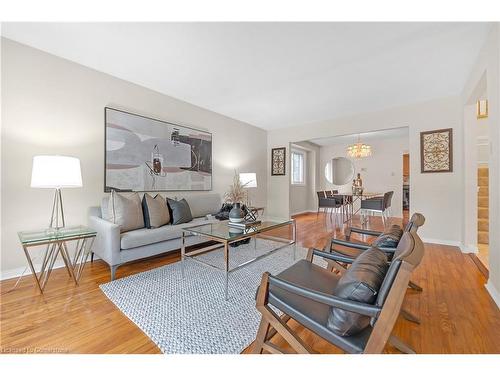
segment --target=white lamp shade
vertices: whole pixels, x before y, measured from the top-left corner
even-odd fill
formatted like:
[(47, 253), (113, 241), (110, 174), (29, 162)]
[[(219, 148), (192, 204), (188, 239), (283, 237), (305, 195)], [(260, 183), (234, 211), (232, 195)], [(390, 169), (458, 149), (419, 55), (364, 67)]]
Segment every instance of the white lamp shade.
[(240, 182), (245, 188), (256, 188), (257, 186), (257, 182), (256, 173), (241, 173), (239, 174)]
[(65, 188), (82, 187), (82, 182), (80, 160), (77, 158), (65, 156), (51, 155), (43, 155), (41, 156), (34, 156), (33, 161), (31, 183), (31, 187), (36, 188)]

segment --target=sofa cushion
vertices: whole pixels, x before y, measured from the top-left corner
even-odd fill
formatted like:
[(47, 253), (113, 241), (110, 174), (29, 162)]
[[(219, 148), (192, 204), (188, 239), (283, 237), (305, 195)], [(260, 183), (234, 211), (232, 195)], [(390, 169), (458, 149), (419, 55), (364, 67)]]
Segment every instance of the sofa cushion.
[[(167, 225), (157, 228), (150, 229), (144, 228), (124, 233), (121, 234), (121, 250), (127, 250), (160, 242), (180, 239), (182, 235), (182, 229), (203, 224), (209, 224), (215, 222), (219, 222), (215, 219), (208, 220), (205, 218), (194, 218), (191, 222), (174, 225)], [(180, 248), (180, 241), (179, 246)]]
[(142, 210), (142, 205), (138, 193), (127, 194), (127, 195), (112, 192), (109, 199), (108, 208), (108, 217), (111, 222), (120, 225), (120, 231), (124, 232), (137, 229), (144, 227), (144, 220)]
[(153, 199), (153, 197), (146, 193), (145, 193), (142, 200), (142, 206), (144, 218), (145, 227), (150, 229), (153, 228), (157, 228), (167, 224), (170, 222), (170, 216), (166, 201), (162, 196), (156, 195)]
[[(334, 290), (334, 295), (340, 298), (371, 304), (375, 302), (377, 293), (383, 281), (388, 268), (387, 257), (384, 252), (374, 247), (373, 247), (360, 254), (340, 279)], [(358, 333), (367, 327), (370, 323), (370, 317), (340, 309), (331, 307), (327, 326), (337, 334), (341, 336), (349, 336)]]
[(173, 225), (190, 222), (193, 218), (188, 202), (184, 199), (178, 201), (173, 199), (167, 198), (167, 202), (171, 210), (171, 215), (172, 217), (171, 222)]
[(121, 249), (124, 250), (131, 249), (155, 243), (171, 240), (181, 238), (182, 230), (181, 226), (175, 225), (166, 225), (161, 227), (150, 229), (144, 228), (124, 233), (121, 236)]
[(221, 205), (221, 200), (219, 194), (198, 194), (194, 195), (188, 196), (185, 198), (189, 205), (193, 217), (203, 217), (210, 214), (214, 214), (218, 212)]
[(374, 246), (381, 247), (385, 247), (396, 248), (403, 234), (403, 230), (397, 225), (393, 225), (384, 231), (372, 244)]

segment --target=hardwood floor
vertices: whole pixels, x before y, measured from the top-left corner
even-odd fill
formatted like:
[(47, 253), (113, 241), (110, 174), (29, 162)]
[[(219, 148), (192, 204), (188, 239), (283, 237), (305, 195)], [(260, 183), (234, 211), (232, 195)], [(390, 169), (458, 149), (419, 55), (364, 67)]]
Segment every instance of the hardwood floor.
[(478, 251), (477, 256), (482, 263), (485, 268), (488, 269), (489, 265), (489, 244), (483, 244), (479, 243), (478, 246)]
[[(0, 283), (1, 298), (0, 305), (0, 352), (7, 353), (42, 352), (73, 353), (160, 353), (155, 344), (105, 297), (98, 286), (109, 280), (109, 268), (100, 260), (86, 266), (79, 286), (75, 287), (64, 269), (54, 270), (43, 297), (39, 294), (30, 275), (23, 278), (15, 290), (9, 291), (17, 280), (7, 280)], [(419, 316), (422, 322), (418, 325), (401, 319), (397, 322), (394, 333), (415, 349), (417, 353), (500, 353), (500, 312), (484, 287), (486, 280), (471, 258), (461, 253), (456, 247), (426, 244), (426, 253), (422, 263), (411, 278), (425, 289), (422, 293), (408, 291), (404, 304), (405, 308)], [(297, 217), (298, 241), (301, 246), (323, 248), (328, 238), (333, 235), (342, 236), (342, 229), (337, 228), (329, 215), (306, 214)], [(122, 277), (180, 260), (178, 252), (126, 265), (118, 269), (117, 277)], [(290, 325), (297, 329), (303, 339), (315, 350), (322, 353), (338, 353), (339, 350), (292, 321)], [(379, 217), (371, 217), (368, 227), (380, 230), (381, 224)], [(277, 345), (285, 345), (277, 335), (274, 339)], [(389, 346), (385, 350), (390, 353), (398, 351)]]

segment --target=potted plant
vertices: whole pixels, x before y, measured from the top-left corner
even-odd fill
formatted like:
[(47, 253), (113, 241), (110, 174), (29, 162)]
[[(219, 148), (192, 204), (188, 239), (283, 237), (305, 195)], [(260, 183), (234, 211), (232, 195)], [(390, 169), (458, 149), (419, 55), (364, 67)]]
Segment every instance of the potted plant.
[(235, 171), (232, 185), (229, 186), (229, 191), (225, 195), (225, 201), (228, 203), (232, 203), (233, 207), (229, 213), (229, 220), (232, 222), (240, 222), (244, 221), (245, 215), (241, 207), (241, 203), (245, 201), (246, 197), (245, 184), (241, 183), (238, 173)]

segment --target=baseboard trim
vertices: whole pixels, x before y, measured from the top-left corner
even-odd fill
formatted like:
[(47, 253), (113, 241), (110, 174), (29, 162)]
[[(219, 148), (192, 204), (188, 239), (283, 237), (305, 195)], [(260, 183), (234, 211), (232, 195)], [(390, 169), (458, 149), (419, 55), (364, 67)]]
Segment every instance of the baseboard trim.
[(473, 261), (480, 271), (485, 277), (487, 280), (489, 277), (489, 271), (481, 261), (476, 254), (472, 253), (468, 253), (469, 256)]
[(463, 253), (476, 254), (479, 252), (478, 249), (477, 245), (470, 245), (472, 244), (466, 245), (462, 243), (459, 247), (460, 247), (460, 249)]
[(302, 211), (294, 213), (291, 214), (292, 219), (293, 218), (299, 216), (305, 215), (308, 214), (315, 213), (315, 211), (307, 210), (306, 211)]
[(430, 243), (442, 245), (453, 246), (461, 248), (462, 245), (460, 241), (445, 240), (429, 238), (422, 238), (422, 241), (425, 243)]
[(499, 309), (500, 309), (500, 294), (498, 290), (494, 287), (490, 279), (487, 283), (485, 286), (491, 297), (496, 304)]
[[(31, 270), (30, 270), (28, 265), (25, 267), (19, 267), (14, 269), (3, 271), (0, 274), (0, 279), (1, 281), (20, 277), (21, 276), (31, 276)], [(60, 259), (55, 262), (53, 268), (54, 269), (60, 268), (65, 266), (64, 262)], [(36, 270), (40, 269), (40, 265), (34, 265)]]
[[(25, 277), (26, 276), (32, 277), (31, 271), (28, 265), (25, 267), (20, 267), (0, 272), (0, 281), (2, 281), (17, 278), (21, 276)], [(62, 259), (58, 259), (54, 264), (53, 269), (63, 268), (65, 265)], [(34, 266), (36, 270), (39, 270), (41, 266), (40, 264), (35, 264)], [(100, 259), (95, 253), (94, 255), (94, 261)], [(86, 263), (90, 262), (90, 255), (89, 257)]]

